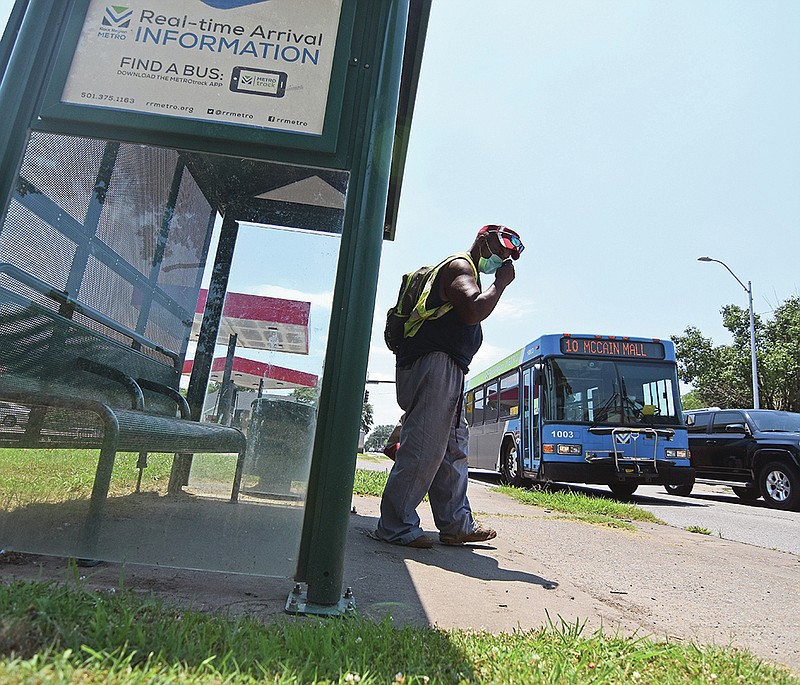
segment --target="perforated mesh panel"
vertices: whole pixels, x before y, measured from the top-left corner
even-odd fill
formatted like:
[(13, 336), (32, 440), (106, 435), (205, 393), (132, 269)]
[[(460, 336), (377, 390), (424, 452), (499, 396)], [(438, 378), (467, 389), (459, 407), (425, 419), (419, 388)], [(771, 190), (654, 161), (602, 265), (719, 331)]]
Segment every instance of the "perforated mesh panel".
[(208, 221), (211, 213), (208, 203), (192, 175), (184, 169), (177, 199), (174, 216), (172, 220), (159, 275), (159, 285), (173, 297), (186, 311), (193, 312), (196, 304), (196, 294), (194, 290), (198, 273), (197, 265), (205, 260), (206, 236), (200, 225)]
[(174, 314), (162, 307), (157, 303), (153, 303), (145, 332), (145, 336), (149, 339), (159, 343), (164, 347), (171, 350), (179, 349), (183, 340), (182, 336), (185, 329), (185, 322)]
[(46, 221), (20, 204), (16, 199), (12, 199), (6, 221), (0, 236), (0, 261), (11, 263), (25, 271), (43, 280), (59, 290), (65, 290), (68, 273), (76, 252), (76, 243)]
[(32, 132), (20, 174), (77, 221), (82, 223), (86, 215), (106, 145), (105, 141), (74, 138), (38, 132)]
[(79, 301), (92, 306), (128, 328), (135, 329), (138, 311), (132, 307), (134, 290), (134, 286), (122, 276), (94, 257), (90, 255), (78, 297)]
[(177, 155), (174, 151), (127, 145), (122, 145), (119, 149), (96, 235), (108, 246), (127, 261), (138, 271), (148, 277), (153, 266), (156, 246), (164, 215), (177, 161)]
[[(205, 258), (213, 209), (190, 173), (184, 169), (178, 151), (33, 132), (21, 167), (20, 179), (0, 234), (0, 261), (15, 265), (135, 333), (152, 336), (149, 340), (183, 356), (187, 346)], [(46, 297), (1, 276), (2, 285), (50, 308), (57, 306)], [(81, 316), (82, 323), (130, 345), (133, 338)], [(177, 178), (180, 182), (176, 199), (170, 197)], [(153, 349), (146, 354), (164, 357)]]
[(133, 341), (132, 337), (124, 335), (123, 333), (101, 323), (90, 317), (85, 316), (78, 312), (74, 312), (71, 318), (75, 321), (112, 339), (120, 342), (128, 346), (132, 346)]

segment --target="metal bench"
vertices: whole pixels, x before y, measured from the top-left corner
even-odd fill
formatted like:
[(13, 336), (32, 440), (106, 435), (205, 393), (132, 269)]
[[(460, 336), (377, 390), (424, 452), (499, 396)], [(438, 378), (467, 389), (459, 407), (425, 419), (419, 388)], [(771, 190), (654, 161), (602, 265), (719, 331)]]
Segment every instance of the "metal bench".
[[(0, 447), (43, 448), (96, 448), (100, 450), (83, 538), (86, 549), (91, 549), (98, 535), (117, 452), (139, 452), (140, 481), (148, 452), (201, 453), (230, 453), (238, 455), (230, 500), (238, 500), (246, 442), (243, 433), (235, 428), (190, 420), (188, 403), (178, 390), (180, 372), (176, 355), (71, 299), (68, 295), (9, 264), (0, 264), (0, 278), (17, 282), (13, 290), (0, 286), (0, 402), (6, 403), (4, 420), (0, 424)], [(79, 312), (82, 323), (66, 316), (59, 311)]]

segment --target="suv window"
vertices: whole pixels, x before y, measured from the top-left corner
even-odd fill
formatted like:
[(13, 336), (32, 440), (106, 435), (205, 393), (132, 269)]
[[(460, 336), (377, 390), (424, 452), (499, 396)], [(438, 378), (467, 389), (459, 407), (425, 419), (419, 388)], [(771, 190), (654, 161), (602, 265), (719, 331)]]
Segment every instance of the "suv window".
[(711, 414), (707, 412), (692, 414), (693, 422), (687, 426), (689, 433), (706, 433), (711, 418)]
[(736, 424), (746, 424), (746, 420), (744, 415), (742, 412), (734, 411), (718, 411), (720, 412), (715, 412), (713, 422), (713, 432), (724, 432), (727, 425)]

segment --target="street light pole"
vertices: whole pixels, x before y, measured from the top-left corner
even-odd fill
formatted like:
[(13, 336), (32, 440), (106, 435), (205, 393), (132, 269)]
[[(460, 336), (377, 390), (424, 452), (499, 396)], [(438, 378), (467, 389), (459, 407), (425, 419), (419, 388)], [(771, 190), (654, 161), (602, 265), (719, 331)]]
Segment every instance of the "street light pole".
[(698, 258), (698, 261), (719, 263), (728, 270), (728, 271), (743, 288), (748, 295), (750, 336), (752, 377), (753, 399), (753, 409), (760, 409), (758, 378), (757, 374), (756, 341), (755, 328), (751, 281), (748, 280), (747, 287), (727, 265), (722, 261), (705, 256)]

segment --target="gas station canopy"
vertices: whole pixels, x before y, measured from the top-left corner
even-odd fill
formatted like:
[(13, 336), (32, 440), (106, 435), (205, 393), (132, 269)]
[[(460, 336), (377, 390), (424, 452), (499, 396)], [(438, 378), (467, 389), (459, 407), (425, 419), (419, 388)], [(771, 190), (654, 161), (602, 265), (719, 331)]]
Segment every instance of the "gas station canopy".
[[(237, 334), (237, 347), (277, 351), (306, 355), (309, 351), (308, 326), (310, 303), (242, 293), (228, 293), (226, 297), (219, 329), (218, 344), (227, 345), (231, 334)], [(202, 289), (198, 298), (190, 340), (197, 341), (208, 294), (207, 289)]]
[[(263, 388), (267, 390), (282, 389), (291, 389), (303, 387), (316, 388), (318, 381), (318, 376), (313, 374), (241, 357), (234, 357), (232, 369), (231, 379), (236, 386), (242, 389), (258, 389), (263, 379)], [(213, 359), (210, 380), (222, 383), (226, 359), (222, 356)], [(186, 360), (183, 367), (182, 375), (190, 375), (193, 367), (193, 360)]]

